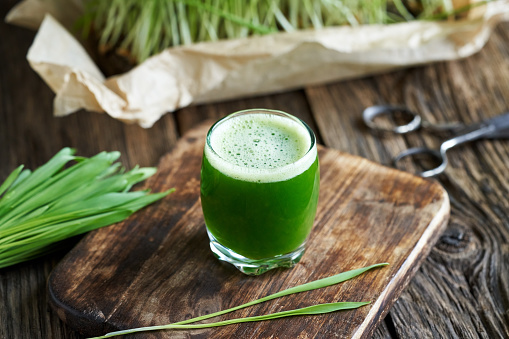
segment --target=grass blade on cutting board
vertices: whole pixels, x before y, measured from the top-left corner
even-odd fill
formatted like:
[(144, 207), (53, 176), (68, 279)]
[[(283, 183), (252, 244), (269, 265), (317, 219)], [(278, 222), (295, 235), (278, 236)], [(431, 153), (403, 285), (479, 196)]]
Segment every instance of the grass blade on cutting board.
[(250, 302), (226, 310), (213, 313), (199, 317), (176, 323), (177, 324), (185, 324), (203, 320), (238, 310), (247, 307), (264, 302), (292, 294), (304, 292), (313, 290), (341, 283), (357, 276), (371, 269), (388, 265), (388, 263), (382, 263), (341, 273), (336, 275), (307, 283), (290, 288)]
[(369, 304), (369, 302), (339, 302), (335, 303), (331, 303), (319, 304), (307, 307), (285, 311), (258, 316), (247, 317), (243, 318), (238, 318), (211, 323), (199, 324), (172, 324), (157, 326), (144, 327), (128, 330), (112, 332), (100, 337), (88, 338), (91, 339), (98, 339), (109, 338), (115, 336), (149, 331), (164, 330), (175, 329), (173, 330), (184, 329), (199, 329), (224, 326), (241, 323), (271, 320), (292, 316), (315, 315), (324, 314), (342, 310), (355, 309)]
[(325, 304), (320, 304), (304, 308), (287, 311), (255, 317), (240, 318), (213, 323), (190, 325), (188, 324), (215, 317), (270, 300), (293, 294), (309, 291), (334, 285), (356, 277), (372, 269), (389, 265), (388, 263), (380, 263), (366, 267), (340, 273), (336, 275), (307, 283), (290, 288), (253, 301), (225, 310), (166, 325), (154, 326), (118, 331), (109, 333), (103, 336), (92, 338), (90, 339), (96, 339), (107, 338), (120, 335), (138, 332), (168, 329), (186, 329), (214, 327), (244, 322), (267, 320), (297, 315), (316, 314), (328, 313), (339, 310), (357, 308), (369, 304), (369, 302), (345, 302)]

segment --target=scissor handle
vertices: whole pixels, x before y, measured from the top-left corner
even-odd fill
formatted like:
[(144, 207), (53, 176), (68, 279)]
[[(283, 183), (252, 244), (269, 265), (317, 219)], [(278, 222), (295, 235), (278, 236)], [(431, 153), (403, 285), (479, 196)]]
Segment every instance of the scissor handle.
[(393, 159), (393, 163), (395, 167), (398, 167), (398, 163), (404, 158), (412, 156), (425, 154), (435, 159), (440, 163), (437, 167), (424, 171), (416, 173), (422, 177), (432, 177), (437, 175), (443, 173), (448, 164), (448, 160), (445, 152), (442, 152), (435, 150), (427, 148), (418, 147), (416, 148), (411, 148), (404, 151), (399, 154)]
[(401, 159), (419, 154), (426, 154), (436, 159), (440, 162), (440, 165), (432, 169), (418, 173), (423, 177), (429, 177), (437, 175), (444, 171), (448, 162), (446, 152), (450, 149), (454, 147), (465, 143), (484, 138), (489, 139), (505, 139), (509, 138), (509, 112), (506, 113), (470, 126), (461, 134), (444, 141), (440, 146), (440, 150), (439, 151), (426, 148), (411, 148), (402, 152), (393, 159), (393, 163), (396, 168), (398, 163)]
[(432, 169), (421, 172), (417, 174), (423, 177), (431, 177), (442, 173), (446, 168), (448, 161), (446, 153), (449, 149), (462, 144), (483, 138), (509, 138), (509, 112), (500, 116), (484, 121), (475, 128), (467, 132), (444, 141), (440, 146), (440, 151), (426, 148), (411, 148), (402, 152), (393, 159), (394, 166), (398, 168), (398, 162), (402, 159), (410, 156), (414, 156), (420, 154), (426, 154), (434, 158), (439, 161), (440, 165)]
[[(403, 134), (411, 132), (416, 130), (420, 128), (422, 123), (421, 117), (412, 111), (407, 108), (403, 106), (383, 105), (375, 105), (366, 108), (363, 112), (362, 117), (365, 124), (370, 128), (377, 131), (386, 131), (393, 132), (399, 134)], [(376, 117), (384, 115), (394, 116), (396, 112), (403, 113), (413, 118), (409, 123), (402, 125), (397, 125), (393, 127), (387, 127), (381, 126), (374, 121)]]
[(402, 159), (410, 156), (414, 156), (420, 154), (425, 154), (434, 158), (441, 164), (436, 167), (422, 172), (418, 172), (417, 174), (423, 177), (430, 177), (443, 173), (448, 163), (446, 152), (455, 146), (489, 136), (496, 132), (498, 129), (494, 123), (484, 123), (478, 128), (463, 134), (449, 139), (443, 142), (440, 146), (440, 151), (421, 147), (407, 149), (396, 156), (393, 160), (394, 166), (398, 168), (398, 162)]

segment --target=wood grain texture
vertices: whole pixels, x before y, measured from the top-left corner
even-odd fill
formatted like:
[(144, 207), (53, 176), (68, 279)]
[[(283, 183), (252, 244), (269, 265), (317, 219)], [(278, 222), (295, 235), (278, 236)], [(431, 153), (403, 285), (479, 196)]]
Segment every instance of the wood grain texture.
[[(340, 286), (290, 297), (258, 307), (236, 312), (235, 316), (260, 315), (322, 302), (370, 300), (373, 304), (357, 310), (316, 317), (304, 317), (202, 330), (197, 335), (212, 338), (239, 337), (246, 338), (319, 338), (335, 336), (342, 338), (365, 338), (370, 336), (426, 256), (447, 222), (449, 215), (449, 203), (446, 193), (437, 183), (381, 166), (361, 158), (320, 147), (321, 187), (317, 216), (304, 258), (294, 269), (275, 270), (258, 277), (248, 277), (215, 259), (209, 249), (199, 198), (199, 181), (201, 158), (206, 133), (210, 123), (191, 130), (181, 138), (174, 150), (161, 161), (156, 175), (146, 183), (157, 192), (176, 186), (177, 192), (120, 224), (93, 232), (83, 239), (52, 272), (49, 279), (50, 302), (58, 314), (67, 324), (83, 333), (95, 335), (118, 329), (170, 323), (232, 307), (298, 284), (380, 262), (389, 262), (391, 266), (376, 270)], [(195, 332), (163, 332), (147, 334), (153, 338), (195, 336)]]
[[(485, 140), (449, 151), (450, 164), (445, 173), (437, 178), (450, 195), (452, 207), (451, 222), (429, 257), (393, 307), (387, 320), (389, 332), (400, 338), (509, 338), (509, 144), (507, 140)], [(385, 164), (390, 164), (392, 157), (407, 148), (420, 146), (437, 147), (443, 138), (422, 132), (406, 136), (374, 135), (360, 123), (360, 112), (369, 105), (386, 103), (403, 104), (423, 115), (430, 122), (455, 121), (470, 123), (495, 116), (509, 109), (509, 23), (500, 24), (486, 47), (478, 54), (464, 60), (449, 62), (363, 79), (322, 86), (310, 87), (306, 91), (318, 128), (326, 145)], [(376, 336), (382, 338), (387, 331)]]
[[(118, 150), (122, 152), (121, 162), (129, 168), (136, 164), (154, 166), (162, 155), (172, 148), (179, 136), (207, 118), (216, 118), (239, 109), (258, 107), (281, 109), (299, 116), (312, 126), (323, 145), (389, 165), (391, 157), (406, 147), (422, 145), (437, 146), (441, 138), (419, 133), (404, 137), (373, 137), (359, 122), (359, 113), (365, 106), (375, 103), (403, 103), (420, 112), (430, 121), (457, 121), (469, 122), (496, 114), (509, 108), (509, 22), (499, 25), (481, 52), (464, 60), (438, 63), (358, 80), (347, 81), (296, 91), (189, 107), (166, 116), (149, 130), (125, 125), (102, 114), (82, 112), (62, 118), (52, 117), (53, 93), (28, 66), (25, 56), (36, 33), (8, 25), (0, 20), (0, 180), (21, 163), (32, 169), (44, 163), (63, 146), (77, 147), (79, 154), (91, 155), (103, 150)], [(451, 198), (452, 214), (449, 226), (373, 336), (379, 338), (509, 338), (509, 226), (508, 175), (509, 161), (507, 141), (491, 141), (472, 144), (451, 152), (451, 166), (438, 180), (447, 190)], [(79, 238), (62, 243), (61, 251), (40, 259), (0, 270), (0, 338), (39, 338), (74, 339), (82, 337), (62, 322), (48, 307), (46, 281), (51, 270)], [(0, 4), (1, 18), (20, 0), (2, 0)]]
[[(13, 7), (17, 1), (0, 1), (0, 72), (0, 182), (4, 180), (12, 170), (21, 164), (32, 170), (43, 164), (61, 148), (66, 146), (75, 147), (80, 155), (90, 156), (104, 150), (117, 150), (122, 152), (121, 162), (129, 169), (138, 164), (142, 166), (155, 166), (162, 155), (172, 148), (178, 138), (177, 128), (173, 116), (169, 115), (165, 117), (150, 131), (134, 125), (126, 125), (105, 115), (91, 112), (82, 112), (61, 118), (52, 117), (53, 94), (49, 88), (30, 68), (26, 60), (27, 52), (36, 32), (5, 24), (3, 19), (9, 9)], [(61, 244), (59, 251), (46, 257), (0, 270), (0, 339), (46, 338), (57, 339), (74, 339), (83, 337), (75, 331), (65, 326), (55, 313), (48, 307), (47, 278), (52, 269), (63, 256), (80, 238), (75, 238)]]

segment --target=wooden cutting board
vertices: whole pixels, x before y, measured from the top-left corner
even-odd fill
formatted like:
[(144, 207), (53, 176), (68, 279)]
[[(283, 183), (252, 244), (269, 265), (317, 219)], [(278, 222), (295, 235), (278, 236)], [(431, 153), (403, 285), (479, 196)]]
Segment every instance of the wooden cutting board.
[(137, 338), (350, 338), (365, 338), (370, 336), (427, 255), (448, 221), (450, 210), (448, 196), (439, 184), (338, 151), (320, 147), (321, 187), (316, 221), (308, 242), (308, 248), (301, 262), (293, 269), (276, 269), (256, 277), (243, 275), (232, 266), (219, 262), (210, 251), (199, 198), (200, 165), (204, 140), (209, 124), (204, 124), (186, 134), (172, 151), (161, 160), (157, 174), (147, 181), (146, 186), (157, 192), (175, 187), (175, 193), (137, 213), (124, 222), (92, 232), (82, 239), (52, 272), (48, 282), (50, 304), (64, 322), (86, 335), (97, 335), (120, 329), (171, 323), (229, 308), (299, 284), (377, 263), (388, 262), (390, 266), (375, 269), (343, 284), (285, 297), (222, 316), (220, 320), (246, 316), (260, 315), (322, 303), (341, 301), (372, 301), (370, 305), (357, 309), (316, 316), (305, 316), (190, 331), (162, 331), (132, 335)]

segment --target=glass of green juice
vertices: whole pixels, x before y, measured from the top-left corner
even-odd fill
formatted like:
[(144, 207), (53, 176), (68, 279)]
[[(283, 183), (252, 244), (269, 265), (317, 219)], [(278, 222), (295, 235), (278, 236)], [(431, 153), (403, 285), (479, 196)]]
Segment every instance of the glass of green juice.
[(319, 190), (319, 167), (316, 140), (313, 132), (303, 121), (285, 112), (263, 109), (250, 109), (230, 114), (214, 124), (207, 133), (201, 172), (201, 202), (211, 250), (218, 259), (232, 264), (245, 274), (257, 275), (277, 267), (292, 267), (299, 262), (305, 251), (306, 241), (313, 225), (317, 207)]

